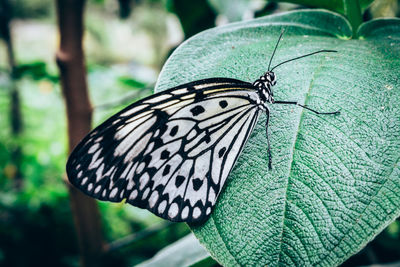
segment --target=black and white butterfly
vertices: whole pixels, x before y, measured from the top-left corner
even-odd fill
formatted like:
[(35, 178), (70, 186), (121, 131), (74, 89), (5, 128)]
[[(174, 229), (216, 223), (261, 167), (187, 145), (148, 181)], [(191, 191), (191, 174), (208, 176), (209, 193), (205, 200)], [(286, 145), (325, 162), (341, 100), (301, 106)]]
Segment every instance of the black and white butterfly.
[[(135, 206), (147, 209), (158, 216), (176, 222), (183, 221), (192, 223), (205, 221), (209, 217), (228, 176), (239, 156), (256, 123), (261, 112), (267, 115), (266, 131), (268, 128), (269, 104), (294, 104), (310, 110), (318, 114), (336, 114), (340, 112), (321, 113), (294, 102), (274, 100), (272, 88), (277, 82), (273, 69), (287, 62), (321, 52), (337, 52), (333, 50), (322, 50), (285, 61), (270, 69), (272, 59), (281, 38), (281, 34), (271, 57), (267, 72), (253, 83), (227, 78), (211, 78), (187, 83), (153, 95), (132, 104), (108, 119), (85, 137), (74, 150), (70, 156), (67, 165), (67, 173), (70, 182), (86, 194), (98, 199), (119, 202), (124, 200)], [(269, 167), (271, 168), (271, 154), (268, 140)]]

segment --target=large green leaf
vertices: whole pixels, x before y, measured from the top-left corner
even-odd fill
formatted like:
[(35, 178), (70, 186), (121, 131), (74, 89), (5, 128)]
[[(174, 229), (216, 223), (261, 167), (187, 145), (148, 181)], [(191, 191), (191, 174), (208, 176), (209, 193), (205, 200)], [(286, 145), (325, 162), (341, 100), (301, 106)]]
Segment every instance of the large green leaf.
[[(161, 250), (153, 257), (150, 259), (135, 266), (138, 267), (156, 267), (161, 266), (165, 267), (184, 266), (190, 266), (199, 262), (205, 261), (209, 258), (209, 254), (200, 246), (198, 241), (192, 233), (186, 236), (166, 247)], [(207, 266), (204, 263), (203, 266)]]
[(266, 71), (270, 56), (282, 28), (287, 29), (273, 61), (273, 65), (288, 59), (320, 49), (337, 49), (338, 53), (320, 54), (289, 63), (277, 68), (275, 72), (278, 78), (275, 93), (275, 100), (295, 100), (321, 111), (341, 110), (341, 114), (334, 116), (320, 116), (296, 106), (271, 105), (270, 138), (272, 152), (273, 170), (268, 170), (268, 159), (266, 151), (265, 116), (261, 116), (259, 122), (232, 172), (209, 220), (202, 226), (192, 226), (194, 233), (214, 258), (224, 265), (337, 265), (359, 250), (400, 214), (400, 28), (400, 20), (374, 21), (361, 27), (358, 40), (350, 40), (351, 32), (348, 22), (342, 17), (322, 10), (292, 12), (229, 25), (206, 31), (192, 38), (179, 47), (170, 58), (164, 67), (157, 86), (158, 91), (183, 83), (209, 77), (225, 77), (253, 81)]

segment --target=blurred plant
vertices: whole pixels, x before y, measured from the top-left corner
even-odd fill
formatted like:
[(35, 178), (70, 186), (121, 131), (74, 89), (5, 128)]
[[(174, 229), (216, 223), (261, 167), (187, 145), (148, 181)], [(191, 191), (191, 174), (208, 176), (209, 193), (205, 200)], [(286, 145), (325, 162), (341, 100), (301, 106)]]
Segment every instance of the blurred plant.
[(215, 26), (216, 13), (212, 9), (208, 4), (207, 1), (196, 1), (174, 0), (167, 0), (167, 9), (171, 12), (175, 13), (179, 18), (183, 28), (185, 35), (185, 39), (186, 39), (201, 31), (208, 29)]
[(13, 7), (13, 14), (14, 18), (29, 19), (33, 18), (34, 19), (42, 18), (46, 18), (53, 13), (54, 7), (54, 1), (50, 0), (11, 0), (11, 3)]
[(14, 171), (7, 173), (13, 175), (14, 185), (18, 189), (22, 188), (23, 176), (21, 171), (22, 157), (22, 149), (18, 141), (23, 131), (23, 120), (21, 110), (21, 106), (20, 95), (16, 81), (16, 76), (17, 62), (16, 64), (13, 42), (10, 26), (13, 14), (13, 10), (8, 0), (4, 0), (0, 2), (0, 36), (4, 41), (6, 45), (8, 63), (9, 85), (10, 108), (8, 112), (10, 120), (12, 143), (9, 147), (11, 151), (10, 156), (10, 161), (8, 166), (8, 170), (12, 169)]
[(236, 0), (232, 1), (220, 0), (208, 0), (208, 2), (213, 9), (215, 10), (218, 15), (217, 20), (221, 22), (216, 24), (224, 24), (230, 22), (245, 20), (254, 18), (257, 12), (263, 10), (268, 3), (268, 1), (258, 0)]
[(21, 79), (25, 77), (29, 77), (33, 79), (34, 80), (47, 80), (56, 83), (59, 81), (59, 77), (47, 71), (46, 64), (45, 62), (41, 61), (37, 61), (29, 63), (21, 64), (20, 63), (17, 67), (16, 65), (15, 74), (15, 79)]
[(388, 17), (392, 17), (399, 16), (400, 14), (400, 8), (399, 1), (397, 0), (376, 0), (371, 3), (371, 4), (369, 8), (369, 14), (370, 12), (372, 18)]

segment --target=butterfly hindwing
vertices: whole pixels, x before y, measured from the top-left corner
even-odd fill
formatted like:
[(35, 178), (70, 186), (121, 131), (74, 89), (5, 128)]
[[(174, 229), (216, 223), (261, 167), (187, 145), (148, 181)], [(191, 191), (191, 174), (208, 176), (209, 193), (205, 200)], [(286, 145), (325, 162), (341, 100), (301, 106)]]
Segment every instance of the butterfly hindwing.
[(236, 80), (223, 78), (213, 78), (182, 85), (151, 96), (132, 104), (103, 123), (82, 140), (72, 153), (67, 164), (67, 171), (70, 182), (85, 193), (98, 199), (119, 202), (124, 199), (132, 205), (147, 209), (160, 217), (174, 221), (201, 222), (209, 216), (226, 179), (252, 130), (258, 118), (257, 93), (251, 84)]

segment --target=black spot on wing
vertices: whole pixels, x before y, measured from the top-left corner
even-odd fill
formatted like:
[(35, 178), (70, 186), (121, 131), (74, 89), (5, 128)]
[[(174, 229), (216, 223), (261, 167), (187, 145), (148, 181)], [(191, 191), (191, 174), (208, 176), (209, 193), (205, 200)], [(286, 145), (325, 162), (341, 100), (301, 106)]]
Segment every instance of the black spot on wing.
[(201, 90), (200, 92), (197, 92), (194, 99), (196, 101), (194, 102), (200, 101), (204, 98), (204, 94)]
[[(146, 172), (150, 175), (148, 176), (153, 177), (156, 173), (158, 170), (157, 168), (153, 167), (149, 168), (149, 166), (146, 170)], [(169, 173), (169, 170), (168, 171)]]
[(220, 158), (225, 154), (226, 148), (227, 147), (224, 147), (220, 149), (218, 153), (219, 158)]
[(170, 136), (172, 136), (172, 137), (176, 135), (178, 131), (179, 127), (177, 125), (173, 127), (170, 132)]
[(165, 150), (161, 152), (161, 154), (160, 159), (165, 160), (163, 159), (168, 159), (170, 154), (171, 153), (167, 150)]
[(148, 154), (143, 158), (143, 162), (147, 165), (146, 166), (151, 162), (152, 156)]
[(196, 90), (194, 86), (187, 86), (187, 90), (190, 91), (195, 91)]
[(196, 191), (198, 191), (202, 185), (203, 184), (203, 180), (199, 179), (201, 178), (197, 178), (192, 180), (193, 185), (193, 189)]
[(166, 121), (159, 120), (158, 124), (158, 128), (156, 128), (160, 130), (160, 135), (162, 135), (168, 130), (168, 126), (165, 124), (163, 123), (166, 123), (167, 119), (164, 120)]
[(170, 167), (172, 167), (168, 164), (167, 164), (164, 169), (162, 174), (163, 176), (168, 175), (170, 171)]
[(157, 148), (163, 146), (164, 144), (161, 138), (155, 138), (154, 141), (154, 147)]
[(180, 175), (179, 174), (176, 178), (175, 182), (175, 186), (178, 188), (180, 187), (185, 180), (185, 177)]
[(206, 111), (205, 110), (202, 106), (198, 105), (196, 106), (189, 111), (192, 112), (193, 116), (197, 116), (202, 113)]
[(219, 103), (220, 107), (222, 108), (226, 108), (228, 104), (226, 100), (221, 100)]
[(156, 115), (158, 120), (168, 120), (169, 116), (168, 113), (167, 113), (164, 111), (157, 109), (156, 108), (153, 112), (154, 115)]

